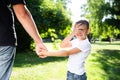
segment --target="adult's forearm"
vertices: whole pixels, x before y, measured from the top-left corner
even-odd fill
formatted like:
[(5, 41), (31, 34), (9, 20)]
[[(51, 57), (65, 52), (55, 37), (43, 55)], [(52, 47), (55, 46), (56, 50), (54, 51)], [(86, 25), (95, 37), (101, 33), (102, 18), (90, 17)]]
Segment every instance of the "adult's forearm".
[(38, 43), (41, 41), (42, 43), (42, 40), (39, 34), (35, 23), (32, 17), (28, 11), (26, 15), (24, 16), (26, 17), (21, 18), (21, 20), (20, 21), (24, 28), (27, 32), (34, 40), (37, 44)]
[(32, 17), (32, 16), (27, 8), (23, 5), (19, 5), (18, 7), (22, 10), (15, 10), (17, 9), (16, 5), (14, 9), (17, 17), (20, 22), (23, 26), (23, 27), (29, 35), (33, 38), (36, 43), (41, 43), (42, 41), (41, 37), (40, 37), (35, 23)]

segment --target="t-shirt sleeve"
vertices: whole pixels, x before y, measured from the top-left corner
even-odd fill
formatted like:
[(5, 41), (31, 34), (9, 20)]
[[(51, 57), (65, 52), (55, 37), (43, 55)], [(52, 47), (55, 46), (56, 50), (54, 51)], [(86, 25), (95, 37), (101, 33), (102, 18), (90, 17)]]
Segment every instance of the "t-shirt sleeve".
[(11, 4), (13, 5), (20, 4), (26, 4), (25, 1), (26, 0), (11, 0)]
[(81, 43), (75, 46), (75, 47), (81, 50), (82, 51), (83, 51), (89, 48), (89, 45), (87, 44)]
[[(86, 43), (88, 42), (84, 41), (80, 43), (75, 43), (78, 41), (74, 40), (72, 42), (71, 40), (72, 46), (74, 49), (75, 47), (81, 50), (82, 51), (83, 51), (90, 48), (90, 45)], [(74, 44), (74, 45), (73, 46), (73, 44)]]

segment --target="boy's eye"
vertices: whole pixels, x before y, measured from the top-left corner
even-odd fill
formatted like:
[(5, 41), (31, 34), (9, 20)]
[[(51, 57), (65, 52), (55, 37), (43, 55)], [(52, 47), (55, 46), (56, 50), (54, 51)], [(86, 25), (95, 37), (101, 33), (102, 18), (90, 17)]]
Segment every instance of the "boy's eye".
[(80, 31), (84, 31), (84, 29), (77, 29)]

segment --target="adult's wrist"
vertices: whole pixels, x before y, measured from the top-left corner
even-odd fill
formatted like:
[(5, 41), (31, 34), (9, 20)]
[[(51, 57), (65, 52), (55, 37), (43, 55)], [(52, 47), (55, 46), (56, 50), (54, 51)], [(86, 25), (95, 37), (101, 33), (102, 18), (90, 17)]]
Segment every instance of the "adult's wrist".
[(40, 39), (35, 41), (34, 40), (35, 44), (43, 44), (43, 41)]

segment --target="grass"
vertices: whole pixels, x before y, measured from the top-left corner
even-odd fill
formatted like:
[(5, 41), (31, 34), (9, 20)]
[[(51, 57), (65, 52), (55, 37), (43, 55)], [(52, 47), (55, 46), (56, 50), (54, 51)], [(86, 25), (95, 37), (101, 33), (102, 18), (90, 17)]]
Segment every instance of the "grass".
[[(65, 80), (66, 78), (66, 73), (67, 59), (69, 58), (65, 57), (50, 57), (43, 59), (39, 58), (34, 52), (26, 52), (22, 53), (16, 54), (16, 57), (11, 77), (11, 80)], [(92, 44), (92, 51), (90, 55), (88, 57), (85, 66), (87, 74), (88, 80), (120, 80), (120, 46), (120, 42), (114, 42), (110, 44), (111, 43), (105, 42), (98, 42), (94, 44)], [(52, 45), (52, 43), (46, 43), (46, 46), (51, 50), (53, 50), (59, 44), (55, 45)]]

